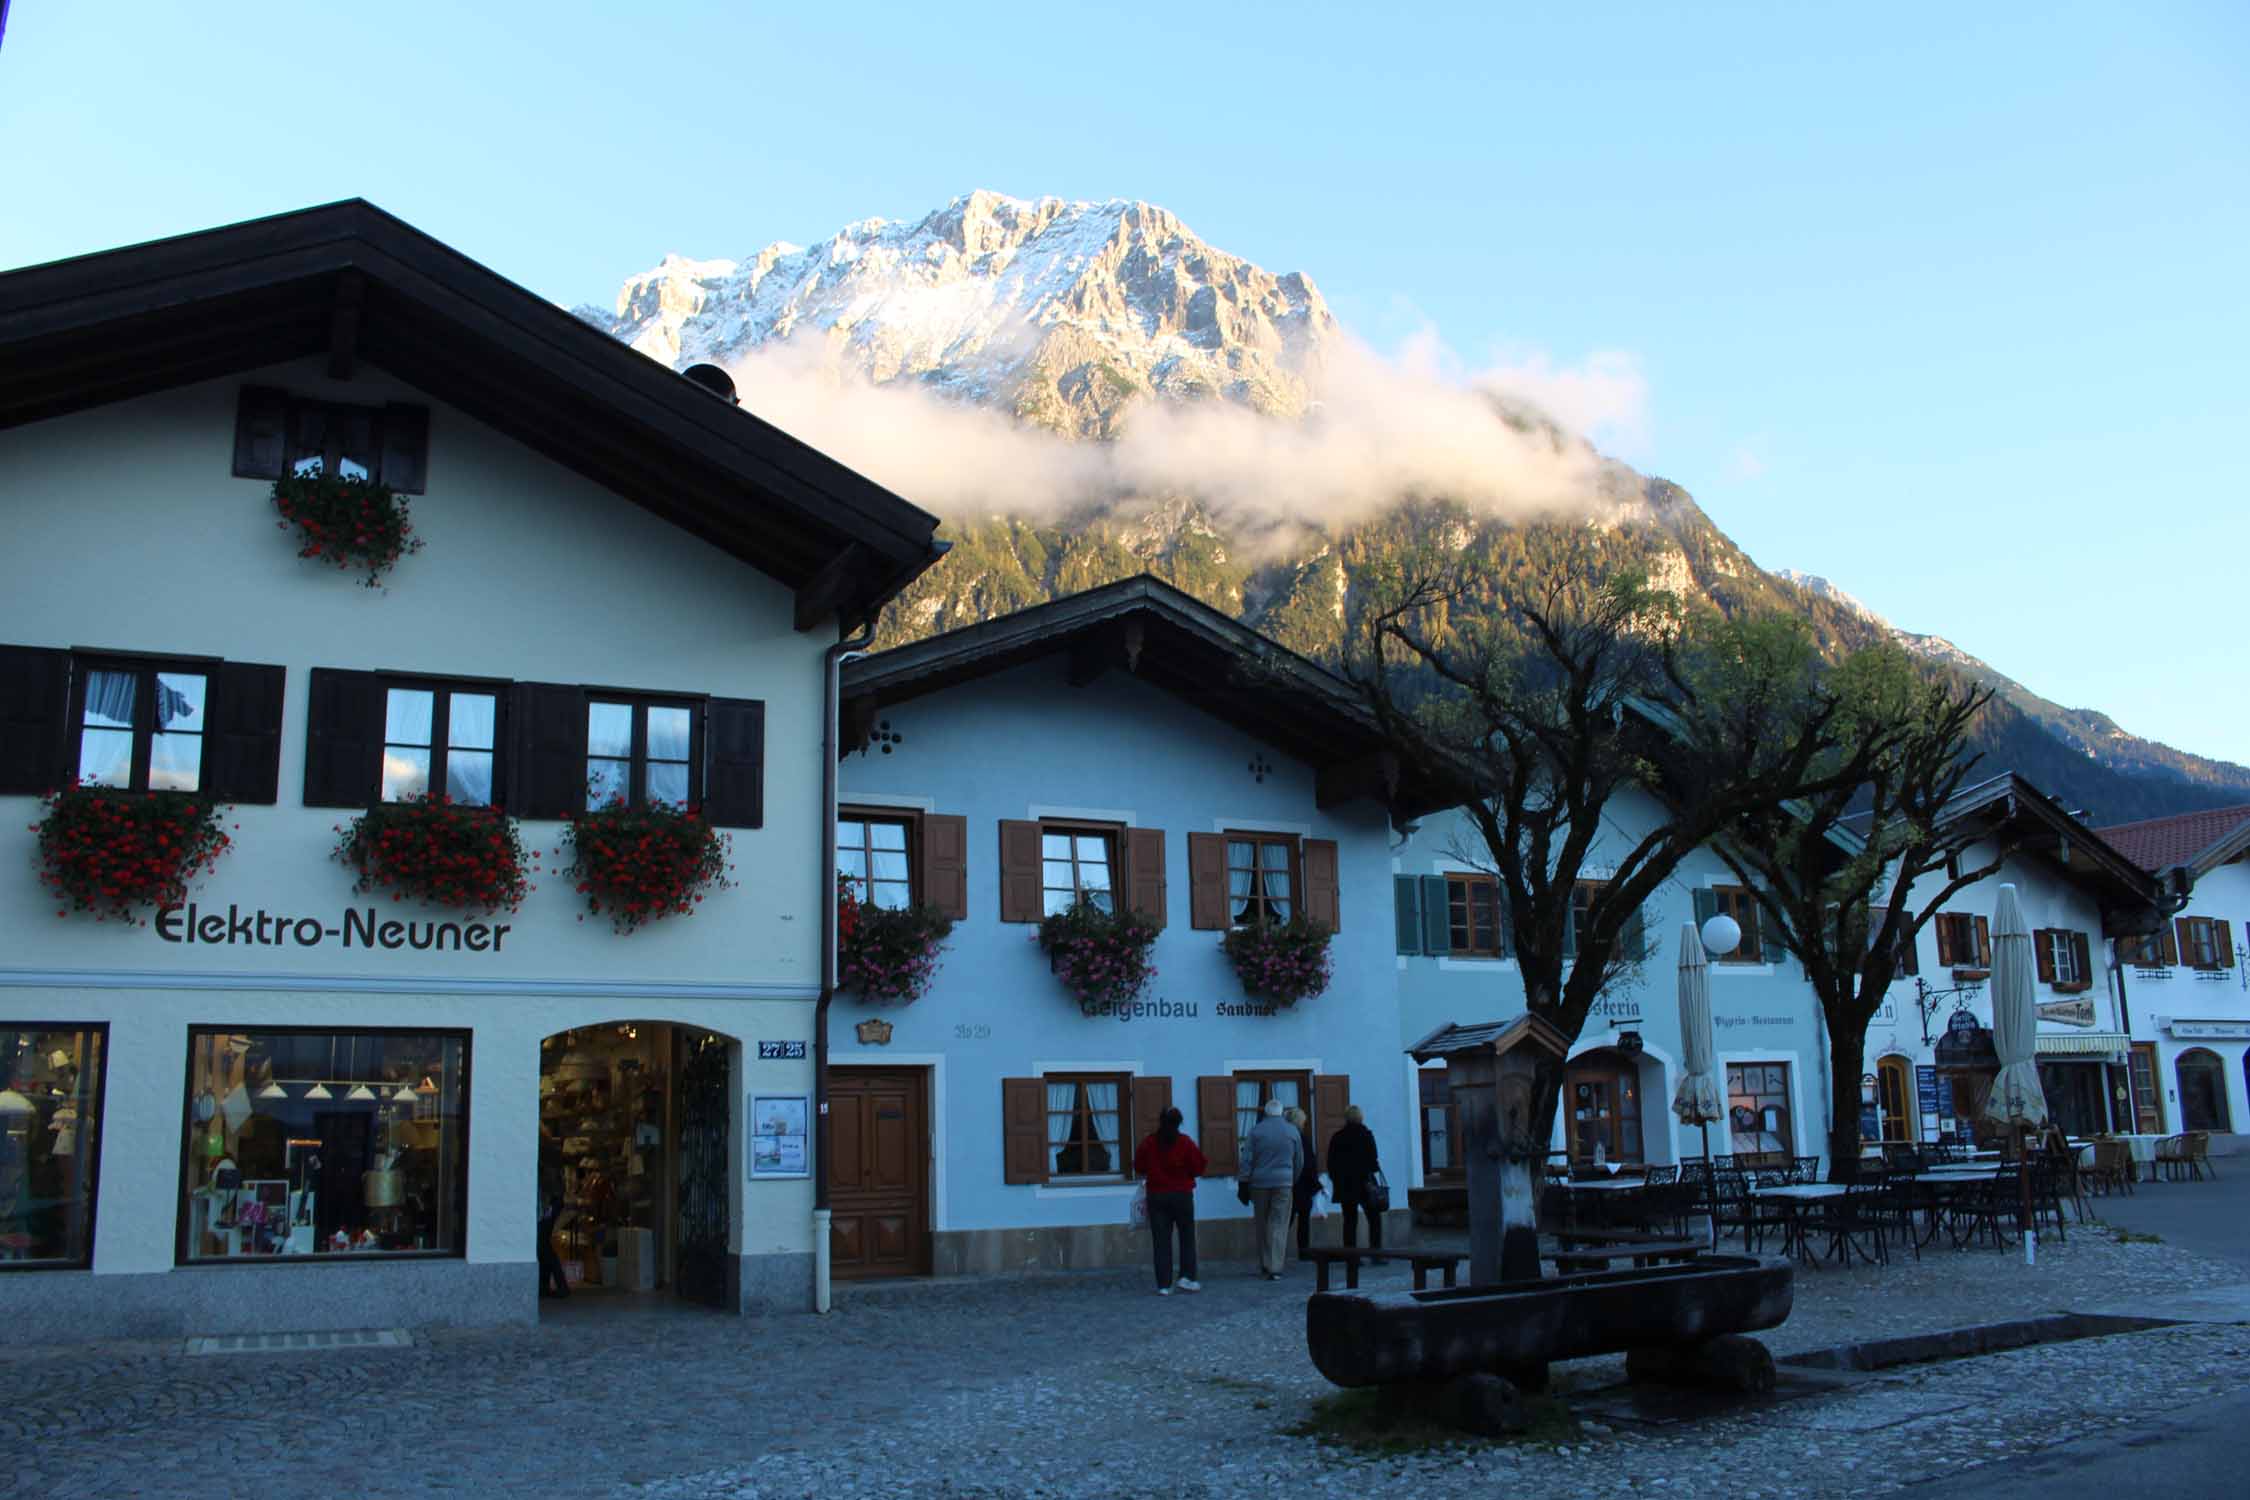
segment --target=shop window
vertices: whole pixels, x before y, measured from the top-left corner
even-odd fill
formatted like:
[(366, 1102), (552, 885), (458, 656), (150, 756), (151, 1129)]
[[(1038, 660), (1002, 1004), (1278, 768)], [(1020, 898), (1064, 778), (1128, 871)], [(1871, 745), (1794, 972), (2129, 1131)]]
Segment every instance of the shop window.
[(1464, 1174), (1457, 1160), (1458, 1125), (1446, 1068), (1419, 1069), (1417, 1077), (1419, 1110), (1425, 1175), (1432, 1179), (1457, 1178)]
[(183, 1263), (289, 1257), (463, 1253), (467, 1194), (467, 1037), (457, 1032), (191, 1029), (190, 1033), (180, 1258)]
[(404, 801), (438, 792), (458, 804), (485, 806), (494, 802), (499, 704), (498, 692), (431, 684), (386, 687), (380, 797), (386, 802)]
[(1050, 1178), (1112, 1175), (1123, 1172), (1131, 1153), (1126, 1144), (1133, 1136), (1133, 1124), (1128, 1118), (1131, 1091), (1127, 1074), (1044, 1075)]
[(1574, 1063), (1565, 1075), (1565, 1105), (1568, 1110), (1570, 1159), (1576, 1163), (1641, 1163), (1644, 1159), (1638, 1067), (1614, 1054), (1595, 1054)]
[(1447, 891), (1450, 953), (1459, 957), (1504, 957), (1505, 947), (1502, 935), (1501, 894), (1497, 881), (1492, 875), (1459, 873), (1444, 876)]
[(839, 874), (851, 879), (854, 896), (868, 906), (903, 910), (915, 901), (912, 823), (908, 818), (844, 812), (837, 823), (837, 866)]
[(2182, 1130), (2225, 1133), (2232, 1130), (2227, 1097), (2225, 1069), (2218, 1055), (2208, 1049), (2196, 1048), (2181, 1052), (2175, 1064), (2179, 1094)]
[(1228, 832), (1226, 838), (1229, 922), (1236, 926), (1261, 922), (1283, 923), (1289, 920), (1295, 909), (1294, 900), (1297, 877), (1298, 844), (1294, 836)]
[(31, 1268), (82, 1268), (91, 1264), (107, 1028), (14, 1022), (0, 1024), (0, 1270)]
[(1729, 1119), (1734, 1154), (1748, 1165), (1769, 1165), (1789, 1159), (1793, 1134), (1790, 1116), (1789, 1065), (1775, 1062), (1731, 1064), (1726, 1069)]
[(694, 748), (694, 710), (685, 703), (637, 700), (627, 701), (590, 698), (587, 707), (586, 808), (597, 809), (616, 804), (639, 808), (656, 805), (686, 807), (699, 799)]

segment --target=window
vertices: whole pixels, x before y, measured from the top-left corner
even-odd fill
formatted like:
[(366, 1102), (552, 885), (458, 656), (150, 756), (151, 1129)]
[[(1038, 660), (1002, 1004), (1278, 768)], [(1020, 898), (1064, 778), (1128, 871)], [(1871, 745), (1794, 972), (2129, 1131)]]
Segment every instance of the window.
[(435, 1253), (462, 1254), (467, 1200), (467, 1034), (260, 1030), (190, 1029), (180, 1259), (183, 1263), (256, 1257)]
[(2190, 967), (2200, 970), (2213, 970), (2232, 966), (2231, 934), (2221, 922), (2205, 917), (2180, 917), (2176, 923), (2179, 957)]
[(1613, 1053), (1593, 1053), (1575, 1062), (1565, 1075), (1565, 1100), (1569, 1123), (1567, 1138), (1572, 1162), (1643, 1162), (1638, 1066)]
[(488, 806), (495, 798), (499, 698), (497, 692), (440, 685), (390, 687), (386, 689), (380, 792), (383, 802), (404, 801), (440, 790), (451, 802)]
[(2089, 942), (2086, 935), (2066, 929), (2040, 929), (2033, 934), (2038, 977), (2059, 991), (2072, 992), (2084, 991), (2092, 986)]
[(1103, 911), (1114, 910), (1116, 838), (1110, 831), (1042, 824), (1040, 830), (1042, 912), (1048, 916), (1069, 910), (1082, 897)]
[(2181, 1110), (2181, 1128), (2186, 1131), (2227, 1132), (2232, 1130), (2228, 1105), (2225, 1069), (2218, 1055), (2208, 1049), (2196, 1048), (2181, 1053), (2175, 1064)]
[(1125, 1143), (1132, 1135), (1132, 1122), (1126, 1118), (1131, 1094), (1128, 1074), (1045, 1075), (1048, 1162), (1050, 1177), (1109, 1176), (1125, 1171), (1130, 1155)]
[(2145, 1134), (2161, 1134), (2165, 1127), (2161, 1093), (2157, 1085), (2158, 1076), (2154, 1043), (2133, 1043), (2130, 1049), (2128, 1061), (2135, 1132)]
[(1457, 1178), (1464, 1174), (1455, 1158), (1455, 1143), (1459, 1132), (1446, 1068), (1418, 1069), (1417, 1081), (1424, 1169), (1428, 1178)]
[(1735, 1155), (1747, 1165), (1765, 1165), (1787, 1160), (1791, 1155), (1792, 1134), (1787, 1063), (1730, 1064), (1726, 1071), (1729, 1122)]
[(1501, 957), (1505, 952), (1500, 911), (1500, 891), (1495, 877), (1486, 874), (1448, 874), (1445, 879), (1447, 889), (1451, 953), (1464, 956)]
[(1230, 832), (1225, 835), (1229, 924), (1236, 926), (1259, 922), (1288, 922), (1295, 909), (1298, 847), (1294, 836)]
[(2140, 967), (2149, 968), (2161, 968), (2173, 966), (2179, 961), (2171, 926), (2163, 926), (2156, 932), (2122, 940), (2120, 944), (2120, 957)]
[(0, 1022), (0, 1269), (88, 1267), (91, 1263), (106, 1043), (106, 1026)]
[(119, 660), (84, 661), (73, 706), (77, 732), (77, 782), (132, 790), (193, 792), (201, 789), (209, 677), (201, 670)]
[(900, 910), (913, 904), (915, 897), (912, 829), (909, 819), (848, 812), (839, 817), (837, 840), (838, 873), (851, 879), (854, 896), (868, 906)]
[(1990, 968), (1990, 941), (1988, 919), (1967, 913), (1944, 912), (1934, 919), (1937, 930), (1940, 965), (1987, 974)]
[(378, 407), (300, 399), (275, 388), (243, 387), (239, 395), (233, 474), (240, 478), (279, 479), (285, 474), (331, 473), (354, 478), (372, 478), (404, 493), (422, 494), (427, 464), (428, 409), (397, 402)]
[(590, 699), (587, 708), (587, 781), (586, 806), (589, 810), (617, 804), (640, 808), (654, 805), (687, 806), (696, 800), (700, 791), (695, 775), (694, 712), (687, 704), (649, 700), (628, 700)]
[(1235, 1095), (1234, 1106), (1237, 1140), (1242, 1141), (1263, 1117), (1265, 1105), (1270, 1101), (1279, 1101), (1285, 1108), (1311, 1109), (1311, 1076), (1301, 1072), (1240, 1072), (1233, 1075)]
[[(1744, 887), (1721, 885), (1712, 888), (1717, 913), (1732, 917), (1740, 929), (1741, 940), (1730, 954), (1712, 956), (1714, 962), (1746, 963), (1753, 964), (1766, 961), (1760, 923), (1760, 909), (1754, 892)], [(1574, 915), (1577, 910), (1578, 896), (1574, 891)]]

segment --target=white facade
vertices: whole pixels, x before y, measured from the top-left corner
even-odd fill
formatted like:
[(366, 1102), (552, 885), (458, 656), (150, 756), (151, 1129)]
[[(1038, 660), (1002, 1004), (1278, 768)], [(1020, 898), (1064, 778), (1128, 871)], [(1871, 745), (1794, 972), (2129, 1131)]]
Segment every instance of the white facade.
[[(2152, 1048), (2161, 1132), (2204, 1130), (2214, 1134), (2214, 1150), (2241, 1149), (2240, 1137), (2250, 1136), (2250, 860), (2238, 857), (2196, 876), (2188, 905), (2172, 919), (2169, 947), (2159, 946), (2158, 962), (2150, 963), (2145, 949), (2131, 947), (2125, 970), (2134, 1042)], [(2205, 923), (2220, 930), (2207, 934), (2196, 929)], [(2239, 1139), (2220, 1143), (2216, 1138), (2230, 1135)]]

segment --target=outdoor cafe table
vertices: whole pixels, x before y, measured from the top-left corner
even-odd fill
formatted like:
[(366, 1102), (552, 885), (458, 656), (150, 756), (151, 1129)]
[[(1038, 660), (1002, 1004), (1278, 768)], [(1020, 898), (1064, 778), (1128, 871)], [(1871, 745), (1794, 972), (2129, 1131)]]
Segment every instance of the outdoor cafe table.
[[(1576, 1200), (1582, 1195), (1594, 1195), (1627, 1193), (1638, 1194), (1646, 1190), (1647, 1184), (1643, 1178), (1620, 1176), (1590, 1181), (1569, 1181), (1556, 1183)], [(1571, 1209), (1571, 1221), (1575, 1224), (1578, 1217), (1575, 1200)], [(1585, 1201), (1598, 1203), (1604, 1200), (1596, 1197)], [(1610, 1216), (1605, 1215), (1605, 1219), (1615, 1222)]]
[(1789, 1214), (1784, 1229), (1785, 1238), (1784, 1253), (1804, 1256), (1806, 1249), (1802, 1227), (1802, 1215), (1807, 1205), (1846, 1195), (1850, 1190), (1846, 1185), (1829, 1183), (1777, 1185), (1752, 1189), (1751, 1196), (1781, 1203)]
[(1960, 1187), (1991, 1183), (2003, 1168), (1994, 1165), (1964, 1165), (1933, 1169), (1903, 1177), (1897, 1180), (1925, 1185), (1931, 1190), (1930, 1198), (1923, 1206), (1925, 1213), (1925, 1231), (1917, 1247), (1926, 1247), (1936, 1238), (1942, 1214), (1947, 1210), (1946, 1198), (1951, 1191)]

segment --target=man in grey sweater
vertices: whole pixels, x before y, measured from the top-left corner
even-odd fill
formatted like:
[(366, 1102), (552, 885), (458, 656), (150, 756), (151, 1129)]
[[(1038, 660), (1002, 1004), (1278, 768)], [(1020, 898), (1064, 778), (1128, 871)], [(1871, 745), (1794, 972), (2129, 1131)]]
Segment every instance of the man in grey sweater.
[(1241, 1143), (1238, 1181), (1251, 1189), (1254, 1229), (1259, 1249), (1260, 1274), (1264, 1280), (1279, 1280), (1285, 1264), (1292, 1206), (1292, 1190), (1304, 1163), (1301, 1133), (1283, 1117), (1284, 1105), (1278, 1100), (1267, 1101), (1264, 1116)]

